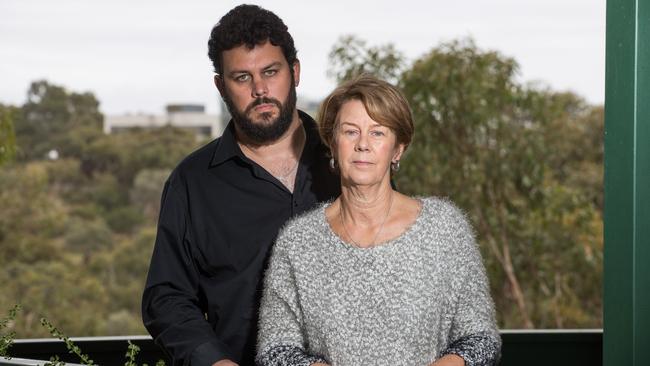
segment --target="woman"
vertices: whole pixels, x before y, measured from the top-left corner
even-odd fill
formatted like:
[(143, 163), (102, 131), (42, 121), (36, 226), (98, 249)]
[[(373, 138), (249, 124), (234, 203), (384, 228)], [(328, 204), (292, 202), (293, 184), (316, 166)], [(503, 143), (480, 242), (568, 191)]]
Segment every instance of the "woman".
[(497, 329), (485, 271), (471, 228), (461, 211), (447, 200), (435, 198), (412, 198), (395, 191), (391, 185), (391, 171), (399, 170), (399, 162), (413, 135), (412, 117), (408, 104), (398, 90), (386, 82), (366, 75), (336, 88), (324, 101), (319, 117), (321, 137), (332, 153), (331, 167), (340, 171), (342, 193), (339, 198), (289, 222), (279, 236), (266, 275), (261, 307), (257, 362), (262, 365), (491, 365), (497, 363), (501, 344)]

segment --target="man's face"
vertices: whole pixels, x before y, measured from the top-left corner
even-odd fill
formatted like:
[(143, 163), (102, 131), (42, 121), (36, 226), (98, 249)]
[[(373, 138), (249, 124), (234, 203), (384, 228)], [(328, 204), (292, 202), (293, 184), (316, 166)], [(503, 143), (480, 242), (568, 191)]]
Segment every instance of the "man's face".
[(216, 84), (238, 129), (254, 142), (262, 144), (275, 141), (287, 131), (294, 117), (296, 98), (295, 88), (299, 79), (299, 65), (298, 61), (291, 67), (287, 63), (281, 48), (268, 42), (249, 49), (244, 45), (222, 52), (222, 63), (223, 73), (215, 78)]

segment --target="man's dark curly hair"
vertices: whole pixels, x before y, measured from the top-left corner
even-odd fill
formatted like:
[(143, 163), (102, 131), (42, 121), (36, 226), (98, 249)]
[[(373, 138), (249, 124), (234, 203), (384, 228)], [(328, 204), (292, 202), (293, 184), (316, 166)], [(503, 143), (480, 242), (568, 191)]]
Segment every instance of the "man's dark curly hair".
[(287, 61), (291, 67), (295, 62), (297, 53), (293, 39), (289, 33), (288, 28), (279, 17), (272, 12), (255, 5), (248, 5), (244, 4), (234, 8), (221, 18), (219, 22), (213, 27), (208, 44), (208, 54), (216, 73), (221, 75), (223, 71), (222, 67), (222, 52), (245, 44), (250, 49), (269, 40), (273, 46), (280, 46)]

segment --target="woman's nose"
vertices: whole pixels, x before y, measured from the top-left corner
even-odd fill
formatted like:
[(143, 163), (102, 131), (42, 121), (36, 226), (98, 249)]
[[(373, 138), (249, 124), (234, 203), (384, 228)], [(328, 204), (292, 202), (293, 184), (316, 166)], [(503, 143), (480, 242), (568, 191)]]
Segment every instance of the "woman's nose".
[(355, 146), (355, 150), (360, 151), (364, 151), (368, 150), (369, 146), (368, 143), (368, 139), (366, 135), (362, 133), (357, 140)]

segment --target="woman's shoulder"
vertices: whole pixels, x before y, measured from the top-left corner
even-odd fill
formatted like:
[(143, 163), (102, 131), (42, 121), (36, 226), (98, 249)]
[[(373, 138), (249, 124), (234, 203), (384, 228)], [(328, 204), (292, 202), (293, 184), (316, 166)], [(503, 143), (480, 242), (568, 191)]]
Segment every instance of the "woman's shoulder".
[(466, 214), (461, 208), (448, 198), (442, 197), (431, 196), (429, 197), (421, 197), (419, 198), (423, 205), (422, 212), (423, 220), (428, 228), (440, 231), (459, 233), (466, 233), (473, 236), (473, 231)]
[(276, 246), (290, 246), (295, 243), (299, 243), (304, 241), (308, 235), (311, 236), (318, 232), (318, 228), (322, 227), (325, 221), (324, 209), (330, 202), (323, 202), (325, 203), (320, 203), (313, 208), (290, 219), (284, 224), (279, 233)]
[(451, 218), (465, 220), (466, 216), (462, 209), (461, 209), (452, 201), (446, 197), (430, 196), (428, 197), (416, 197), (423, 203), (423, 214), (430, 216), (445, 218)]
[(299, 214), (288, 220), (284, 227), (287, 230), (309, 230), (310, 226), (318, 223), (322, 223), (325, 218), (324, 213), (325, 208), (331, 204), (328, 202), (323, 202), (318, 204), (313, 208), (300, 214)]

